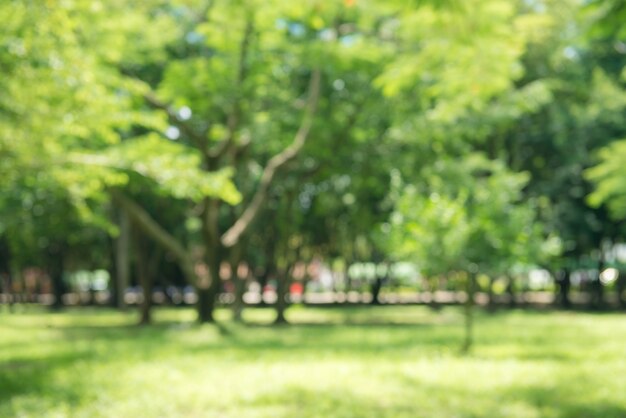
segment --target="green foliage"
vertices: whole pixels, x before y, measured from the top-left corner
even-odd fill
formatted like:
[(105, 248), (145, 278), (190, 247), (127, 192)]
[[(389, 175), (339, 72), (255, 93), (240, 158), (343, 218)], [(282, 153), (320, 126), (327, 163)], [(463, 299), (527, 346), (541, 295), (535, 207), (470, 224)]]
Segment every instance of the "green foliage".
[(591, 35), (594, 37), (600, 37), (605, 38), (612, 37), (624, 39), (626, 36), (626, 26), (624, 23), (626, 20), (626, 6), (621, 0), (589, 0), (586, 5), (586, 12), (592, 16), (595, 22), (591, 29)]
[[(69, 157), (69, 161), (84, 165), (90, 168), (94, 166), (112, 170), (107, 176), (101, 175), (103, 186), (114, 187), (128, 183), (129, 176), (115, 175), (118, 171), (137, 174), (153, 181), (161, 192), (169, 196), (180, 199), (189, 199), (197, 202), (208, 196), (218, 196), (229, 203), (236, 204), (242, 199), (231, 180), (232, 170), (226, 169), (216, 172), (207, 173), (200, 168), (201, 162), (201, 157), (198, 151), (183, 145), (175, 143), (155, 134), (144, 136), (125, 141), (116, 146), (110, 147), (103, 151), (92, 155), (78, 154)], [(75, 180), (74, 184), (81, 184)]]
[(459, 160), (442, 160), (424, 170), (425, 181), (421, 187), (413, 185), (403, 186), (401, 180), (397, 177), (394, 191), (396, 202), (395, 210), (391, 217), (389, 251), (401, 259), (414, 259), (427, 275), (442, 274), (457, 270), (468, 270), (477, 267), (487, 273), (504, 273), (509, 271), (517, 264), (530, 264), (540, 262), (546, 254), (542, 254), (542, 230), (535, 220), (536, 212), (531, 202), (523, 202), (522, 191), (528, 181), (528, 173), (511, 173), (502, 162), (488, 160), (480, 154), (471, 154)]
[(461, 261), (466, 248), (470, 230), (465, 211), (465, 203), (463, 197), (452, 198), (447, 196), (441, 196), (433, 192), (427, 196), (419, 196), (416, 188), (408, 186), (403, 192), (396, 205), (396, 210), (391, 217), (391, 235), (389, 244), (391, 253), (400, 259), (409, 260), (415, 260), (424, 274), (428, 276), (462, 268)]
[[(0, 29), (0, 40), (5, 46), (0, 53), (4, 76), (0, 82), (3, 92), (0, 104), (0, 172), (5, 180), (0, 187), (2, 194), (19, 198), (4, 202), (0, 209), (8, 219), (20, 200), (37, 191), (53, 190), (66, 196), (84, 221), (106, 228), (110, 226), (101, 208), (107, 201), (106, 188), (125, 184), (130, 178), (122, 172), (132, 170), (154, 179), (162, 191), (176, 197), (190, 197), (197, 200), (205, 196), (223, 196), (228, 202), (236, 202), (239, 197), (226, 171), (210, 176), (200, 172), (198, 156), (185, 156), (182, 148), (157, 140), (150, 134), (147, 139), (119, 143), (135, 129), (165, 131), (168, 125), (162, 115), (147, 111), (141, 104), (147, 91), (145, 83), (123, 75), (123, 67), (131, 67), (149, 60), (163, 60), (166, 56), (164, 48), (178, 32), (174, 19), (166, 14), (160, 2), (146, 2), (131, 11), (123, 1), (112, 1), (105, 4), (79, 1), (35, 5), (29, 2), (7, 2), (0, 6), (0, 13), (12, 17), (11, 22)], [(29, 180), (18, 182), (19, 176), (27, 176)]]
[[(236, 207), (226, 210), (216, 205), (213, 228), (219, 236), (241, 215), (258, 190), (266, 164), (293, 142), (304, 120), (313, 120), (308, 140), (298, 154), (276, 172), (267, 193), (267, 217), (284, 229), (280, 194), (292, 195), (293, 232), (308, 252), (345, 259), (377, 257), (420, 258), (424, 269), (434, 273), (476, 265), (494, 272), (545, 261), (545, 241), (558, 253), (559, 239), (568, 258), (586, 255), (606, 239), (619, 240), (618, 231), (604, 211), (603, 202), (620, 218), (626, 210), (621, 182), (625, 157), (618, 138), (624, 138), (624, 55), (622, 1), (602, 0), (581, 3), (575, 0), (525, 1), (490, 0), (406, 1), (347, 0), (302, 2), (246, 0), (231, 1), (149, 0), (131, 6), (124, 0), (51, 2), (11, 1), (0, 3), (0, 16), (12, 16), (0, 29), (0, 191), (0, 233), (14, 235), (23, 226), (20, 248), (35, 247), (35, 231), (62, 238), (63, 229), (111, 228), (108, 189), (121, 188), (147, 205), (155, 199), (174, 207), (182, 225), (191, 225), (189, 207), (214, 197)], [(311, 74), (321, 73), (321, 86), (316, 110), (305, 117)], [(262, 243), (267, 230), (250, 228), (253, 241)], [(386, 199), (391, 173), (402, 181)], [(600, 164), (583, 176), (599, 148)], [(593, 184), (597, 185), (589, 206), (585, 198)]]
[(469, 111), (482, 109), (488, 100), (510, 88), (514, 80), (523, 74), (519, 59), (524, 50), (524, 32), (515, 29), (515, 10), (510, 2), (497, 0), (471, 2), (462, 7), (442, 8), (426, 5), (406, 12), (396, 23), (398, 37), (402, 43), (400, 52), (377, 81), (387, 95), (395, 96), (401, 93), (415, 102), (416, 107), (428, 112), (430, 120), (453, 120)]
[(595, 206), (606, 204), (611, 211), (612, 215), (617, 219), (623, 219), (626, 215), (626, 189), (624, 186), (624, 180), (626, 177), (626, 140), (620, 140), (615, 142), (599, 151), (598, 155), (600, 159), (600, 163), (586, 172), (587, 178), (596, 184), (596, 188), (589, 196), (589, 203)]

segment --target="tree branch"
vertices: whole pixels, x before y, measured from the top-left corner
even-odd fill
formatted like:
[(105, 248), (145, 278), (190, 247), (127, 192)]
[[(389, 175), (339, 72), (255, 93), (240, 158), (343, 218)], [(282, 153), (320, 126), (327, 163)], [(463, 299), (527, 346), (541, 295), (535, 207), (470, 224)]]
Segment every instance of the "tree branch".
[(145, 100), (154, 108), (164, 110), (168, 116), (169, 120), (175, 125), (180, 128), (183, 133), (190, 138), (203, 154), (206, 154), (206, 145), (207, 141), (203, 133), (198, 132), (186, 121), (181, 119), (171, 105), (163, 102), (150, 92), (144, 95)]
[(319, 70), (314, 70), (311, 76), (309, 87), (309, 95), (303, 119), (292, 143), (280, 153), (272, 157), (268, 162), (262, 174), (259, 186), (255, 194), (244, 212), (231, 228), (228, 229), (221, 238), (222, 244), (228, 248), (235, 244), (250, 225), (257, 215), (261, 207), (266, 200), (269, 188), (277, 171), (284, 165), (297, 156), (299, 152), (305, 144), (310, 132), (317, 107), (320, 91), (320, 80), (321, 76)]
[(247, 60), (250, 44), (254, 29), (254, 23), (253, 16), (249, 15), (246, 22), (246, 25), (240, 46), (237, 75), (234, 87), (236, 94), (231, 112), (228, 116), (227, 123), (227, 127), (228, 131), (227, 138), (210, 151), (210, 155), (214, 160), (218, 160), (228, 153), (235, 141), (235, 134), (241, 118), (241, 100), (243, 84), (247, 76)]
[(131, 199), (127, 197), (119, 190), (112, 190), (111, 195), (115, 203), (121, 207), (129, 216), (134, 223), (147, 235), (156, 241), (161, 246), (175, 256), (184, 272), (190, 278), (195, 277), (193, 262), (184, 246), (173, 236), (164, 229), (140, 206)]

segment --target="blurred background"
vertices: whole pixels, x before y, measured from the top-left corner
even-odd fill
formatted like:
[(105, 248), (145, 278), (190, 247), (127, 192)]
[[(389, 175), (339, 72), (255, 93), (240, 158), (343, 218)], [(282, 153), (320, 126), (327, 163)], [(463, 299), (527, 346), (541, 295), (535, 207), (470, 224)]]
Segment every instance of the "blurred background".
[[(7, 337), (0, 354), (0, 416), (52, 416), (356, 416), (626, 417), (623, 389), (626, 292), (626, 5), (622, 0), (303, 0), (145, 0), (141, 1), (7, 0), (0, 3), (0, 248), (0, 329)], [(119, 366), (128, 371), (127, 381), (163, 393), (158, 381), (183, 388), (155, 401), (112, 388), (110, 371)], [(238, 373), (205, 364), (204, 357), (242, 361)], [(258, 383), (253, 390), (236, 380), (215, 383), (224, 372)], [(280, 391), (269, 395), (259, 392), (269, 372)], [(152, 361), (168, 358), (153, 370), (130, 352), (141, 351)], [(326, 390), (337, 366), (340, 371), (336, 390)], [(318, 376), (308, 387), (298, 380), (308, 373)], [(471, 388), (455, 376), (478, 376)], [(77, 378), (71, 371), (84, 367), (94, 372)], [(366, 365), (372, 365), (374, 380), (366, 378)]]

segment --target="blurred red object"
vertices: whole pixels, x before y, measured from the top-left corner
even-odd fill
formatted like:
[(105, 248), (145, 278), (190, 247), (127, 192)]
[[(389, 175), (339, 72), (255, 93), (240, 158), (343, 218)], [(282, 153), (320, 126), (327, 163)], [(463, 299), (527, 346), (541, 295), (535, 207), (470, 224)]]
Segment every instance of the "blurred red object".
[(290, 294), (300, 295), (302, 294), (304, 290), (304, 285), (303, 287), (302, 283), (296, 282), (294, 283), (292, 283), (290, 287)]

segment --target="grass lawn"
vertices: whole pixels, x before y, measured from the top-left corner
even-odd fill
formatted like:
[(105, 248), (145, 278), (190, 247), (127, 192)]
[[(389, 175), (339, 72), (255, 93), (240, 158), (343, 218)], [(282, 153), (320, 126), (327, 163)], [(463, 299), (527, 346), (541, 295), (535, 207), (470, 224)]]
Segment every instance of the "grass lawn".
[[(479, 313), (476, 322), (476, 345), (472, 355), (464, 357), (457, 353), (463, 336), (461, 311), (451, 307), (435, 313), (424, 307), (378, 307), (354, 308), (290, 308), (287, 317), (294, 324), (286, 327), (267, 327), (273, 312), (259, 309), (246, 311), (247, 325), (236, 325), (225, 320), (222, 327), (194, 324), (192, 310), (157, 309), (156, 326), (141, 328), (134, 326), (137, 314), (98, 309), (80, 309), (54, 314), (32, 309), (12, 315), (0, 309), (0, 417), (273, 417), (373, 417), (535, 417), (626, 418), (626, 315), (511, 311), (492, 314)], [(220, 317), (228, 318), (227, 311), (219, 311)]]

